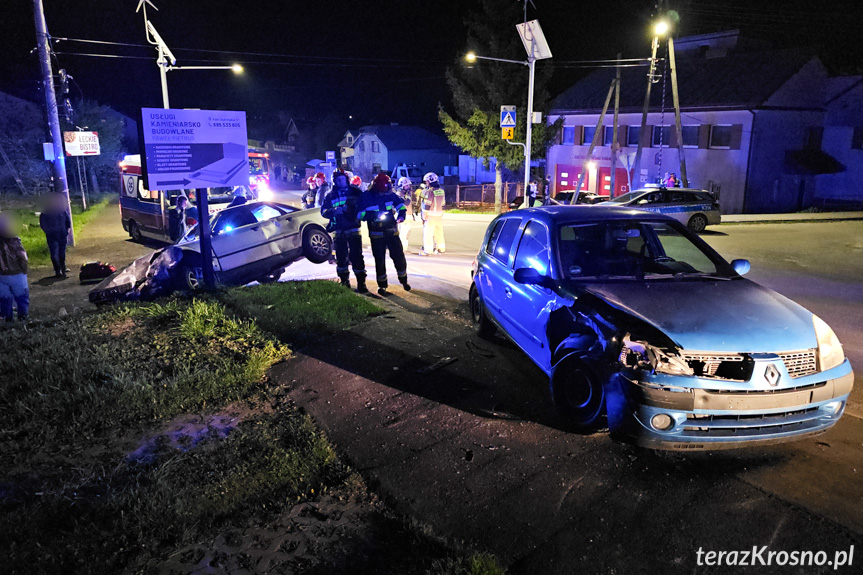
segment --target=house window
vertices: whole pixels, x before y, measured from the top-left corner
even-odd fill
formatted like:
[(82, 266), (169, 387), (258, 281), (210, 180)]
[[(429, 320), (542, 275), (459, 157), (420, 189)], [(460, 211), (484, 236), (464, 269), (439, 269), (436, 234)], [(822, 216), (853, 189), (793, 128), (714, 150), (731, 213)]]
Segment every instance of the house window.
[(710, 127), (709, 148), (716, 149), (731, 149), (732, 125), (715, 125)]
[(811, 149), (820, 150), (822, 146), (823, 134), (823, 127), (810, 127), (806, 129), (806, 138), (804, 148), (807, 149)]
[(682, 132), (683, 146), (689, 148), (698, 148), (698, 135), (699, 125), (682, 125)]
[(563, 136), (562, 145), (574, 145), (575, 135), (575, 126), (565, 126), (563, 129)]
[(627, 146), (633, 147), (637, 147), (639, 144), (640, 126), (627, 126)]
[(612, 146), (613, 142), (613, 134), (614, 130), (613, 126), (606, 126), (604, 128), (603, 141), (602, 146)]
[(583, 126), (583, 132), (581, 144), (585, 145), (589, 145), (592, 143), (596, 130), (596, 126)]
[(346, 140), (348, 144), (352, 144), (353, 142), (353, 138), (352, 136), (348, 136)]
[(372, 146), (372, 151), (373, 153), (377, 153), (380, 152), (380, 147), (379, 142), (375, 141), (373, 141), (371, 142)]
[(853, 132), (851, 145), (851, 149), (863, 150), (863, 128), (859, 127), (853, 129)]
[(652, 137), (652, 147), (669, 147), (671, 139), (671, 126), (653, 126)]
[(364, 152), (365, 150), (365, 142), (360, 142), (358, 146), (359, 151)]

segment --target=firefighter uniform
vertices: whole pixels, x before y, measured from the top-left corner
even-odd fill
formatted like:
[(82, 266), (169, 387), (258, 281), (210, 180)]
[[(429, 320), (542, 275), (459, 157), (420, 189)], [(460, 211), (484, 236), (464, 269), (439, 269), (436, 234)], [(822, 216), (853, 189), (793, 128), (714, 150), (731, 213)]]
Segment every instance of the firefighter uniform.
[(362, 251), (362, 240), (360, 232), (360, 220), (358, 219), (359, 203), (362, 193), (356, 186), (349, 186), (347, 176), (342, 172), (335, 172), (333, 178), (335, 187), (326, 196), (321, 207), (321, 215), (330, 220), (329, 230), (333, 232), (336, 257), (336, 272), (343, 286), (350, 287), (349, 278), (349, 261), (357, 280), (357, 291), (362, 294), (368, 291), (365, 284), (366, 278), (366, 273)]
[(442, 253), (446, 250), (442, 223), (445, 194), (438, 182), (436, 175), (431, 173), (424, 176), (428, 187), (425, 191), (421, 207), (421, 217), (423, 221), (423, 247), (419, 255), (429, 255), (435, 252)]
[(398, 279), (407, 292), (411, 289), (407, 281), (406, 261), (397, 225), (406, 218), (407, 209), (403, 199), (391, 190), (390, 179), (386, 174), (378, 174), (368, 191), (364, 192), (360, 200), (359, 218), (367, 223), (376, 270), (376, 281), (381, 295), (387, 295), (388, 284), (385, 257), (388, 250), (395, 267)]

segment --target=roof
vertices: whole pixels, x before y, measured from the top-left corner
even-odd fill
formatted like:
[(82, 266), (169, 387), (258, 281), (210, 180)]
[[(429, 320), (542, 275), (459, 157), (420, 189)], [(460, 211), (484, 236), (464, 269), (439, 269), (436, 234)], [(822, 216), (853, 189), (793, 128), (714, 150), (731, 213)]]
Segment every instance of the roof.
[[(761, 106), (789, 80), (814, 58), (811, 54), (798, 49), (787, 49), (753, 52), (733, 52), (723, 58), (681, 57), (676, 60), (681, 109), (728, 108), (751, 109)], [(589, 75), (565, 91), (553, 101), (551, 107), (553, 111), (601, 111), (616, 72), (616, 68), (603, 68)], [(620, 108), (624, 111), (640, 111), (644, 102), (647, 68), (643, 67), (621, 68)], [(662, 107), (663, 86), (661, 81), (652, 87), (650, 107), (655, 110)], [(665, 88), (665, 108), (673, 108), (670, 77)], [(661, 74), (663, 64), (661, 61), (658, 70)]]
[(361, 127), (360, 134), (356, 137), (355, 142), (364, 134), (375, 134), (389, 150), (418, 150), (422, 149), (449, 150), (455, 147), (442, 136), (420, 127), (393, 125), (372, 125)]

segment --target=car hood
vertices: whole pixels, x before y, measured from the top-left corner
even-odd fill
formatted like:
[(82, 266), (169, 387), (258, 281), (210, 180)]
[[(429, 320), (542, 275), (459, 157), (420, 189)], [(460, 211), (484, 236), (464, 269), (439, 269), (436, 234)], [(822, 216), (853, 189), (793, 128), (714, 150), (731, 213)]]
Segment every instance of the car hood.
[(683, 279), (640, 283), (636, 282), (595, 284), (582, 284), (580, 288), (600, 298), (616, 308), (661, 330), (681, 348), (692, 351), (751, 352), (786, 352), (818, 347), (811, 312), (780, 294), (745, 279), (724, 280)]

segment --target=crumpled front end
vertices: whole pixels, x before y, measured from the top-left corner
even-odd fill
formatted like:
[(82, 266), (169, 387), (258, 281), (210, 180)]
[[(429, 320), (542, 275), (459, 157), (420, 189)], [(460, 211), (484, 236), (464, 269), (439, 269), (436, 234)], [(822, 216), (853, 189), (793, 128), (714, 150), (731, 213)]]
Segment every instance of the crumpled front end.
[(715, 353), (659, 349), (626, 337), (619, 356), (620, 369), (609, 383), (608, 411), (610, 428), (615, 437), (653, 448), (679, 450), (702, 449), (723, 449), (789, 441), (824, 432), (840, 419), (853, 385), (853, 372), (847, 358), (831, 369), (820, 370), (818, 349), (776, 353)]

